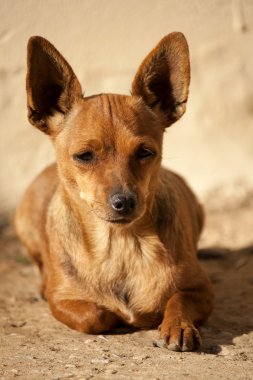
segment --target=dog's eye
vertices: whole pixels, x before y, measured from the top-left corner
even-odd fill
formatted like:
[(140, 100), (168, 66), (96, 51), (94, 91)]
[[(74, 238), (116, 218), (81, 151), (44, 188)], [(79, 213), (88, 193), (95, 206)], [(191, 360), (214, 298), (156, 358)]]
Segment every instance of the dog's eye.
[(136, 157), (138, 160), (142, 160), (142, 161), (151, 159), (152, 158), (155, 156), (155, 151), (154, 153), (151, 149), (145, 148), (139, 148), (137, 152), (136, 153)]
[(96, 157), (94, 153), (91, 151), (87, 151), (79, 154), (76, 154), (73, 156), (74, 160), (78, 161), (82, 163), (90, 163), (94, 161), (95, 161)]

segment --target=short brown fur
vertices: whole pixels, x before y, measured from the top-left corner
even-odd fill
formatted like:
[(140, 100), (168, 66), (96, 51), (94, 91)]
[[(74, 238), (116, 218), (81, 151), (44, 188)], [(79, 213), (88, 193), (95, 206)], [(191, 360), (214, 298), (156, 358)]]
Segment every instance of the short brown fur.
[(161, 168), (162, 144), (164, 129), (181, 117), (185, 111), (190, 79), (190, 68), (187, 42), (182, 34), (174, 32), (164, 37), (143, 62), (134, 78), (131, 96), (104, 94), (84, 98), (78, 81), (72, 69), (58, 51), (46, 40), (40, 37), (31, 37), (28, 46), (28, 67), (27, 78), (28, 116), (31, 123), (51, 137), (56, 153), (56, 163), (44, 170), (29, 187), (15, 215), (15, 227), (17, 234), (40, 269), (42, 277), (42, 293), (48, 301), (54, 316), (71, 328), (88, 333), (99, 333), (108, 331), (121, 322), (141, 328), (160, 327), (161, 336), (170, 349), (189, 351), (197, 348), (200, 344), (200, 336), (197, 327), (206, 320), (212, 310), (214, 297), (210, 282), (197, 261), (197, 242), (203, 226), (203, 211), (192, 192), (182, 178), (170, 171)]

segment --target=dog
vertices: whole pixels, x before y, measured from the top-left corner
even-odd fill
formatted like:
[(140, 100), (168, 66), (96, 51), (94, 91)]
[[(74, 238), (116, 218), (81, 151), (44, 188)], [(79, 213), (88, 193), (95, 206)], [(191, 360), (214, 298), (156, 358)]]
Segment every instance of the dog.
[(204, 218), (203, 210), (192, 191), (180, 176), (161, 167), (163, 134), (166, 129), (185, 113), (190, 79), (190, 67), (187, 41), (182, 33), (174, 32), (164, 37), (142, 62), (133, 80), (131, 95), (101, 94), (84, 98), (80, 84), (71, 67), (50, 42), (40, 36), (31, 37), (28, 43), (27, 74), (26, 85), (27, 90), (28, 120), (34, 126), (51, 137), (56, 153), (56, 163), (46, 168), (31, 184), (16, 212), (14, 223), (16, 232), (40, 270), (42, 278), (42, 293), (49, 304), (54, 317), (71, 328), (85, 333), (96, 334), (107, 332), (120, 323), (142, 329), (158, 328), (165, 345), (171, 350), (182, 351), (191, 351), (199, 348), (201, 341), (198, 326), (206, 320), (212, 311), (214, 300), (212, 285), (197, 261), (197, 242), (203, 226)]

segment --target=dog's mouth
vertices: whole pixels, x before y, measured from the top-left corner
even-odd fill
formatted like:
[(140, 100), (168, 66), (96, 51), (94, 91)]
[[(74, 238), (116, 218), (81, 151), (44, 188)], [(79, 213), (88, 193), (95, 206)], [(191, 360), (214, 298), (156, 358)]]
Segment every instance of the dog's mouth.
[(134, 215), (126, 217), (127, 216), (119, 216), (107, 214), (98, 209), (93, 209), (93, 211), (99, 219), (103, 220), (102, 221), (116, 225), (125, 225), (129, 224), (135, 220), (136, 218)]
[(135, 218), (125, 217), (105, 217), (100, 214), (97, 214), (98, 217), (105, 222), (110, 223), (116, 225), (125, 225), (129, 224), (135, 220)]

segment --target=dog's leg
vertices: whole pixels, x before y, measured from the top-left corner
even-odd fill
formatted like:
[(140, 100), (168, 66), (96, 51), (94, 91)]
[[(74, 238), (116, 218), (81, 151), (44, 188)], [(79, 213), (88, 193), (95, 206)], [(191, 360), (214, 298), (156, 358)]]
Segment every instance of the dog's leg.
[(91, 334), (97, 334), (108, 331), (116, 324), (117, 320), (116, 315), (102, 307), (97, 306), (96, 304), (91, 302), (87, 302), (83, 300), (63, 300), (52, 302), (49, 298), (49, 303), (53, 314), (56, 319), (65, 324), (69, 327), (78, 331)]
[(209, 315), (213, 307), (214, 296), (211, 288), (207, 285), (205, 288), (197, 290), (181, 291), (177, 292), (171, 297), (167, 303), (162, 323), (160, 327), (161, 336), (169, 349), (176, 351), (191, 351), (199, 348), (201, 344), (201, 339), (197, 326), (205, 321)]

